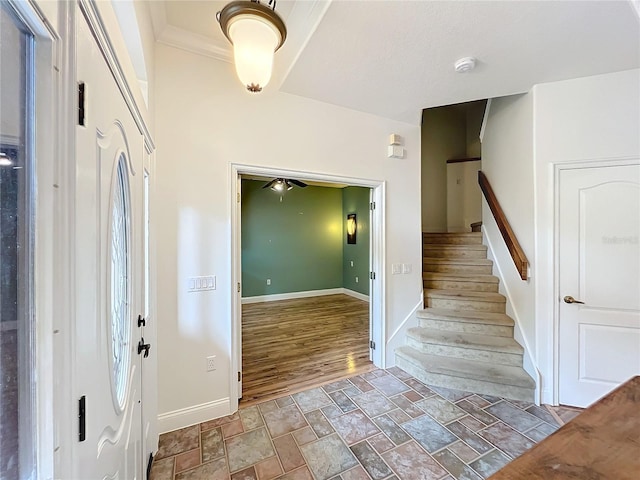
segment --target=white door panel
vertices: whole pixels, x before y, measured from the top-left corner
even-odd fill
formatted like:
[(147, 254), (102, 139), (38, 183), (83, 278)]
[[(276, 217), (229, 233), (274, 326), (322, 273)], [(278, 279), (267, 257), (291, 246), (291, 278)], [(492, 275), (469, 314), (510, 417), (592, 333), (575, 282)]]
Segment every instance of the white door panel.
[(144, 314), (144, 207), (143, 142), (142, 137), (98, 48), (82, 15), (77, 13), (77, 75), (85, 90), (85, 126), (78, 126), (76, 132), (77, 179), (76, 186), (76, 233), (75, 244), (76, 310), (74, 396), (85, 399), (85, 439), (74, 444), (74, 479), (142, 479), (144, 461), (142, 451), (141, 386), (142, 355), (138, 353), (138, 343), (144, 333), (137, 320), (139, 314)]
[[(562, 170), (560, 176), (559, 244), (560, 274), (559, 400), (561, 404), (587, 407), (640, 370), (640, 165), (626, 165)], [(582, 303), (567, 303), (562, 299), (569, 295)]]

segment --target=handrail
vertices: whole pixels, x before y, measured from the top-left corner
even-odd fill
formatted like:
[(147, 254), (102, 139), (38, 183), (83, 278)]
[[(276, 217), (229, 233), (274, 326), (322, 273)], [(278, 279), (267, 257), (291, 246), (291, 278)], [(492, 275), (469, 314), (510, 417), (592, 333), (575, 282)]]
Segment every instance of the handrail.
[(491, 210), (504, 240), (522, 280), (527, 280), (528, 276), (528, 261), (504, 213), (486, 176), (482, 171), (478, 171), (478, 180), (480, 187)]

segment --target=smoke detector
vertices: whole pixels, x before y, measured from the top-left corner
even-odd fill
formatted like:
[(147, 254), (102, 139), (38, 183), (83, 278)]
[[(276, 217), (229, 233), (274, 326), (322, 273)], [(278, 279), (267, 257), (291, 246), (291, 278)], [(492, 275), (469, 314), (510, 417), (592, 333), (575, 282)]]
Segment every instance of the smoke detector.
[(476, 59), (472, 57), (465, 57), (456, 61), (454, 65), (455, 72), (462, 73), (467, 72), (475, 69)]

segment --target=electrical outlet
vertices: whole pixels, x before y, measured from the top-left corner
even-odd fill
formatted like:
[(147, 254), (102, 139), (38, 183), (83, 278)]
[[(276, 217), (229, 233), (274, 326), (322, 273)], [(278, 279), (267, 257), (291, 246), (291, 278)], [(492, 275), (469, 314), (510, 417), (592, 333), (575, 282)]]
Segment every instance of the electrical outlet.
[(209, 371), (213, 371), (216, 369), (215, 362), (216, 356), (214, 355), (212, 356), (210, 356), (206, 357), (206, 370)]
[(271, 285), (271, 279), (266, 279), (266, 284), (267, 286)]

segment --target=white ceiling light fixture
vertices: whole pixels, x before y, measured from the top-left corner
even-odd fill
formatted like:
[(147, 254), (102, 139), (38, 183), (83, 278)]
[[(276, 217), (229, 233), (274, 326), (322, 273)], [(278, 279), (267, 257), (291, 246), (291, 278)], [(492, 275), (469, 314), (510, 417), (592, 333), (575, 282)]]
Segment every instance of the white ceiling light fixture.
[(287, 34), (286, 27), (283, 21), (275, 11), (276, 0), (269, 0), (267, 5), (261, 3), (257, 0), (236, 0), (225, 6), (217, 15), (217, 19), (224, 34), (233, 46), (235, 68), (240, 81), (244, 84), (249, 92), (258, 93), (267, 85), (271, 77), (274, 53), (281, 47), (285, 40)]
[(476, 59), (472, 57), (465, 57), (460, 59), (455, 62), (454, 67), (455, 71), (459, 73), (463, 73), (468, 72), (474, 69), (476, 65)]

